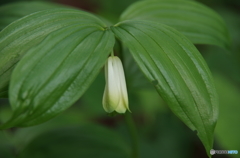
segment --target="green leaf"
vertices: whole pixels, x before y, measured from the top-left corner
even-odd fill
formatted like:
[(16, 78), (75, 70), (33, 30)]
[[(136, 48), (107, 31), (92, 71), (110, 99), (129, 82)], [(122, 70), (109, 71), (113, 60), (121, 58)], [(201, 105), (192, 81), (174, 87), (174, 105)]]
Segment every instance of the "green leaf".
[(131, 153), (130, 150), (131, 149), (121, 136), (111, 130), (95, 125), (85, 125), (81, 126), (60, 128), (50, 131), (39, 136), (32, 140), (31, 142), (19, 155), (20, 158), (38, 158), (42, 157), (47, 158), (64, 158), (68, 157), (75, 158), (93, 158), (97, 157), (102, 158), (129, 158)]
[(0, 97), (6, 96), (10, 79), (11, 74), (13, 70), (18, 62), (30, 48), (40, 43), (48, 34), (64, 27), (70, 26), (75, 24), (84, 23), (88, 24), (97, 25), (101, 24), (101, 26), (105, 27), (105, 24), (97, 18), (91, 14), (82, 11), (70, 9), (53, 9), (51, 10), (43, 11), (36, 13), (30, 15), (16, 21), (11, 24), (0, 32), (0, 82)]
[(128, 8), (122, 13), (121, 17), (121, 21), (126, 20), (134, 20), (132, 19), (141, 20), (147, 20), (162, 23), (170, 26), (176, 29), (191, 40), (194, 44), (210, 44), (219, 46), (225, 48), (229, 49), (230, 45), (230, 40), (228, 32), (225, 23), (219, 15), (211, 9), (199, 3), (194, 1), (178, 0), (160, 0), (156, 1), (152, 0), (153, 1), (142, 1), (135, 3)]
[[(96, 18), (88, 14), (73, 10), (56, 10), (55, 13), (56, 18), (55, 21), (63, 19), (63, 15), (68, 16), (69, 20), (68, 26), (63, 26), (59, 29), (51, 33), (38, 45), (29, 50), (17, 65), (12, 74), (10, 86), (10, 102), (14, 113), (11, 119), (0, 127), (1, 128), (8, 128), (14, 126), (29, 126), (41, 123), (46, 121), (57, 115), (77, 101), (90, 85), (106, 61), (108, 55), (113, 48), (114, 42), (114, 38), (113, 33), (109, 30), (105, 30), (105, 26)], [(46, 12), (38, 12), (39, 16)], [(73, 11), (73, 15), (67, 13)], [(27, 37), (22, 40), (29, 40)], [(51, 15), (47, 14), (46, 15), (51, 17)], [(39, 23), (36, 18), (36, 23)], [(19, 46), (18, 49), (23, 48)], [(76, 21), (71, 23), (72, 20)]]
[(0, 23), (0, 30), (1, 30), (14, 21), (23, 17), (29, 14), (40, 11), (49, 9), (58, 8), (69, 8), (69, 7), (58, 4), (53, 3), (49, 2), (39, 1), (29, 1), (27, 2), (17, 2), (4, 5), (0, 7), (0, 18), (1, 16)]
[(213, 134), (217, 119), (218, 113), (217, 107), (218, 105), (217, 95), (211, 74), (204, 60), (198, 51), (189, 40), (177, 31), (165, 25), (160, 24), (147, 21), (140, 21), (135, 20), (122, 22), (111, 28), (116, 35), (130, 50), (132, 55), (142, 71), (150, 81), (155, 84), (157, 91), (166, 102), (174, 113), (189, 127), (193, 130), (197, 130), (198, 135), (205, 147), (207, 152), (212, 148), (213, 140)]

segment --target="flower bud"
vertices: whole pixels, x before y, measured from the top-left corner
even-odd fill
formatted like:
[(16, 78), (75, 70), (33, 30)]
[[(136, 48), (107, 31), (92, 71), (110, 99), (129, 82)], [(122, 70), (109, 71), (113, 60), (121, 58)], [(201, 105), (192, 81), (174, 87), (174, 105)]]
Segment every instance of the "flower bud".
[(105, 65), (105, 76), (106, 84), (104, 92), (103, 101), (103, 107), (106, 112), (110, 113), (114, 111), (118, 112), (119, 113), (125, 113), (127, 109), (130, 111), (128, 105), (128, 97), (126, 85), (124, 72), (121, 60), (116, 56), (110, 56), (107, 61)]

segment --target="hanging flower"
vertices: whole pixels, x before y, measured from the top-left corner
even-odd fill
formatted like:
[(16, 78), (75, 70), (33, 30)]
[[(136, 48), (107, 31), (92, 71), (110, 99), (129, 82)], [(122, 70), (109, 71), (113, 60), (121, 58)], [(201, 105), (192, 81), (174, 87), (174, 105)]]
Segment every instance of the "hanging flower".
[(127, 109), (130, 111), (128, 105), (128, 97), (126, 85), (124, 72), (121, 60), (116, 56), (113, 56), (113, 55), (109, 57), (105, 65), (105, 74), (106, 84), (104, 92), (103, 101), (103, 107), (106, 112), (110, 113), (114, 111), (118, 112), (119, 113), (125, 113)]

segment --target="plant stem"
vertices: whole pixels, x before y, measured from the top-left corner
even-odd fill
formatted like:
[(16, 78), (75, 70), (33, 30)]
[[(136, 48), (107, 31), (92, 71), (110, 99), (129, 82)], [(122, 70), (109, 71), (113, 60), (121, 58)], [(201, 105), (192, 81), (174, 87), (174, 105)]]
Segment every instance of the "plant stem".
[[(131, 140), (132, 146), (132, 158), (139, 158), (139, 145), (138, 138), (137, 129), (135, 125), (134, 121), (131, 114), (129, 113), (125, 113), (124, 116), (125, 121), (128, 129)], [(124, 61), (123, 46), (121, 42), (122, 41), (117, 40), (117, 41), (119, 45), (119, 57), (121, 60), (124, 66)]]
[(114, 51), (111, 52), (111, 57), (114, 57)]
[(135, 125), (134, 121), (131, 115), (132, 114), (126, 113), (124, 116), (129, 132), (131, 138), (132, 146), (132, 158), (139, 158), (139, 146), (137, 133), (137, 129)]

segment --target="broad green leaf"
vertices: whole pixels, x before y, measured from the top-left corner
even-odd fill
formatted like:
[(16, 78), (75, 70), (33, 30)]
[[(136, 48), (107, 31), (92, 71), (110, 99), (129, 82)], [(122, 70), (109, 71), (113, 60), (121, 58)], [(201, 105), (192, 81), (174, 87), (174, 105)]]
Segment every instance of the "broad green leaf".
[(131, 21), (125, 21), (118, 24), (111, 28), (116, 35), (130, 50), (132, 55), (142, 71), (150, 81), (155, 84), (157, 91), (166, 102), (174, 113), (189, 127), (193, 130), (196, 130), (198, 135), (205, 147), (207, 152), (212, 148), (213, 140), (213, 134), (217, 119), (218, 113), (217, 107), (218, 105), (217, 95), (211, 74), (204, 60), (198, 51), (189, 40), (177, 31), (165, 25), (160, 24), (147, 21), (140, 21), (135, 20)]
[(23, 17), (29, 14), (40, 11), (49, 9), (58, 8), (69, 8), (69, 7), (58, 4), (53, 3), (49, 2), (39, 1), (30, 1), (26, 2), (22, 1), (24, 2), (19, 2), (11, 3), (4, 5), (0, 7), (0, 18), (1, 16), (0, 23), (0, 30), (1, 30), (14, 21)]
[(149, 1), (142, 1), (135, 3), (125, 10), (121, 16), (121, 21), (126, 20), (147, 20), (162, 23), (170, 26), (176, 29), (190, 39), (193, 43), (198, 44), (210, 44), (219, 46), (225, 48), (229, 49), (230, 42), (229, 35), (225, 23), (219, 15), (211, 9), (199, 3), (194, 1), (178, 0), (153, 0)]
[(100, 24), (105, 27), (105, 24), (103, 23), (97, 18), (91, 14), (82, 11), (70, 9), (54, 9), (48, 10), (32, 14), (16, 21), (11, 24), (0, 32), (0, 92), (0, 97), (5, 97), (7, 93), (9, 83), (11, 74), (14, 68), (18, 62), (29, 49), (38, 44), (49, 34), (61, 28), (72, 25), (81, 23), (86, 25), (90, 23), (93, 25), (96, 25)]
[[(8, 128), (14, 126), (28, 126), (38, 124), (46, 121), (57, 115), (77, 101), (90, 85), (106, 61), (108, 55), (113, 48), (114, 42), (114, 38), (113, 33), (109, 30), (105, 30), (104, 24), (93, 16), (89, 16), (88, 14), (73, 10), (57, 10), (55, 21), (63, 18), (64, 11), (75, 12), (75, 15), (68, 15), (69, 21), (68, 26), (63, 26), (59, 29), (51, 33), (38, 45), (30, 49), (17, 65), (12, 73), (9, 93), (11, 106), (13, 110), (13, 115), (11, 119), (0, 127), (1, 128)], [(39, 16), (43, 13), (38, 12)], [(71, 23), (72, 19), (76, 22)], [(17, 49), (21, 49), (20, 45)]]
[(40, 135), (31, 141), (25, 149), (19, 154), (19, 158), (42, 158), (40, 157), (49, 158), (64, 158), (68, 157), (73, 158), (97, 158), (95, 157), (102, 158), (129, 158), (131, 153), (129, 144), (127, 144), (121, 136), (113, 131), (106, 128), (95, 125), (82, 125), (82, 126), (59, 128), (53, 130), (46, 133)]

